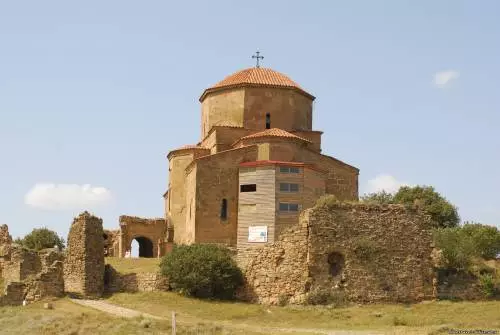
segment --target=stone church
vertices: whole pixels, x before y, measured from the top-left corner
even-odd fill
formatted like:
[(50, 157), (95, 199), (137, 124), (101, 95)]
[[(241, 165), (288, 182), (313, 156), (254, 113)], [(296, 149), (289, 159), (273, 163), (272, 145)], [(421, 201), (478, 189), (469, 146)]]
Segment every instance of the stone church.
[(284, 229), (298, 223), (299, 214), (302, 210), (312, 207), (317, 199), (324, 194), (332, 194), (342, 200), (356, 200), (358, 196), (358, 169), (335, 158), (322, 153), (321, 142), (322, 131), (312, 130), (313, 104), (315, 97), (285, 75), (268, 68), (256, 66), (232, 74), (203, 92), (199, 100), (201, 104), (201, 137), (198, 143), (177, 148), (169, 152), (169, 187), (164, 196), (166, 221), (173, 235), (168, 238), (176, 244), (205, 243), (217, 243), (240, 247), (261, 245), (273, 242)]

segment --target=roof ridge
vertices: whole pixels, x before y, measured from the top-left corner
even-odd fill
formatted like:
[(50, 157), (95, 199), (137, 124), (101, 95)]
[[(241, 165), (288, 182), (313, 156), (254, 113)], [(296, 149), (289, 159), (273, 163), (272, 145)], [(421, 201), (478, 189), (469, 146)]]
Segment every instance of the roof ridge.
[(252, 138), (265, 137), (283, 137), (299, 139), (303, 141), (311, 143), (311, 141), (291, 133), (287, 131), (280, 128), (270, 128), (272, 129), (267, 129), (263, 131), (255, 133), (245, 136), (240, 139), (241, 140)]

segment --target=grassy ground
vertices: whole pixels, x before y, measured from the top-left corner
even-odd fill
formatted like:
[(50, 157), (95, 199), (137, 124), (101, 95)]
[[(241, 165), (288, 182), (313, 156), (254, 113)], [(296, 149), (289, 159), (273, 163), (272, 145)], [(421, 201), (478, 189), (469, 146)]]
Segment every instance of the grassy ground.
[(110, 257), (106, 257), (105, 260), (106, 264), (109, 264), (119, 272), (124, 274), (128, 273), (149, 272), (155, 272), (159, 271), (159, 267), (160, 259), (156, 258), (126, 258)]
[[(0, 334), (84, 334), (148, 334), (147, 330), (141, 324), (141, 319), (127, 319), (117, 318), (77, 305), (66, 299), (62, 299), (54, 302), (53, 301), (54, 309), (50, 310), (43, 309), (43, 303), (37, 303), (26, 306), (6, 307), (0, 308)], [(168, 322), (155, 322), (154, 327), (166, 331), (170, 330)]]
[[(67, 299), (53, 301), (54, 309), (50, 310), (44, 309), (42, 302), (32, 304), (27, 306), (9, 307), (0, 307), (0, 334), (14, 335), (19, 334), (67, 335), (88, 334), (96, 335), (133, 334), (171, 334), (171, 323), (167, 321), (149, 320), (138, 318), (127, 319), (117, 317), (78, 305)], [(176, 333), (180, 335), (195, 334), (236, 334), (240, 335), (247, 334), (255, 335), (263, 333), (234, 332), (230, 332), (222, 328), (198, 323), (183, 326), (179, 325)], [(144, 328), (146, 323), (149, 328)]]
[(109, 302), (161, 316), (169, 317), (172, 310), (177, 311), (179, 320), (188, 322), (192, 320), (204, 320), (222, 325), (259, 326), (251, 328), (256, 330), (260, 326), (283, 328), (299, 328), (359, 330), (378, 330), (384, 333), (419, 334), (433, 334), (448, 333), (448, 329), (493, 329), (500, 330), (500, 301), (482, 302), (428, 302), (411, 305), (375, 305), (340, 308), (314, 307), (273, 307), (240, 303), (209, 302), (186, 298), (170, 292), (155, 293), (117, 294), (108, 299)]

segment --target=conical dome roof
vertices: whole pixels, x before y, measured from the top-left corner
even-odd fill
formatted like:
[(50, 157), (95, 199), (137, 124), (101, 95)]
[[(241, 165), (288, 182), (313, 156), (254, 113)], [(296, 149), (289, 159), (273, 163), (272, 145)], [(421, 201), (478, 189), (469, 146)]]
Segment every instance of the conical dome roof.
[(221, 81), (209, 88), (205, 90), (200, 98), (200, 102), (204, 100), (205, 96), (209, 93), (223, 89), (246, 86), (251, 86), (256, 87), (260, 86), (277, 87), (288, 88), (293, 89), (307, 96), (312, 99), (314, 99), (314, 97), (301, 88), (298, 84), (285, 75), (269, 68), (261, 68), (253, 67), (255, 68), (250, 68), (239, 71), (225, 78)]

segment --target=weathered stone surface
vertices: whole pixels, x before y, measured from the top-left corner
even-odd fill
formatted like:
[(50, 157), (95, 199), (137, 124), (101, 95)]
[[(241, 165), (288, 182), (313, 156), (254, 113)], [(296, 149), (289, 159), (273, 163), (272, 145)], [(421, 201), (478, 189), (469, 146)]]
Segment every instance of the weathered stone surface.
[(119, 243), (118, 257), (124, 257), (127, 251), (131, 252), (131, 243), (135, 238), (139, 243), (139, 257), (160, 257), (164, 255), (166, 251), (167, 225), (165, 219), (161, 218), (148, 219), (139, 217), (123, 215), (119, 217), (120, 229), (116, 238)]
[(119, 257), (119, 245), (120, 231), (118, 230), (104, 230), (103, 236), (104, 240), (104, 251), (105, 257)]
[(458, 272), (451, 270), (440, 270), (438, 273), (436, 298), (440, 299), (461, 300), (477, 300), (486, 299), (480, 287), (478, 279), (475, 275), (468, 273)]
[(110, 293), (115, 292), (142, 292), (165, 291), (170, 289), (167, 277), (164, 276), (159, 273), (152, 272), (148, 273), (139, 273), (121, 274), (116, 271), (111, 265), (107, 264), (105, 270), (105, 290)]
[(74, 219), (69, 232), (67, 242), (66, 258), (64, 264), (64, 279), (65, 291), (72, 294), (89, 298), (99, 297), (102, 296), (104, 287), (104, 245), (102, 219), (94, 216), (86, 212), (84, 212)]
[(63, 262), (64, 257), (63, 253), (56, 249), (46, 249), (39, 251), (30, 250), (15, 244), (4, 244), (0, 258), (1, 273), (5, 288), (1, 287), (3, 295), (0, 299), (0, 305), (19, 305), (25, 300), (28, 302), (36, 301), (48, 297), (61, 297), (64, 293), (63, 270)]
[(20, 282), (11, 282), (6, 285), (4, 294), (0, 297), (0, 305), (21, 305), (23, 301), (26, 287), (24, 283)]
[(302, 213), (299, 226), (284, 232), (276, 242), (263, 248), (260, 254), (253, 259), (246, 268), (246, 297), (261, 303), (276, 304), (285, 296), (290, 303), (304, 303), (308, 294), (318, 289), (334, 292), (343, 292), (350, 301), (366, 303), (371, 302), (394, 302), (419, 301), (433, 298), (433, 280), (435, 276), (431, 257), (432, 249), (431, 228), (429, 218), (421, 213), (408, 211), (404, 207), (395, 205), (385, 206), (340, 203), (329, 207), (315, 207)]
[(42, 261), (38, 252), (24, 248), (19, 245), (13, 244), (11, 245), (5, 245), (3, 249), (2, 264), (2, 276), (5, 283), (12, 282), (22, 281), (30, 276), (34, 276), (42, 270)]
[(10, 234), (9, 235), (8, 226), (5, 224), (4, 224), (0, 226), (0, 245), (11, 244), (12, 242), (12, 238)]
[(53, 264), (45, 269), (34, 277), (26, 281), (25, 300), (29, 302), (37, 301), (47, 297), (60, 297), (64, 296), (63, 262), (57, 259)]

